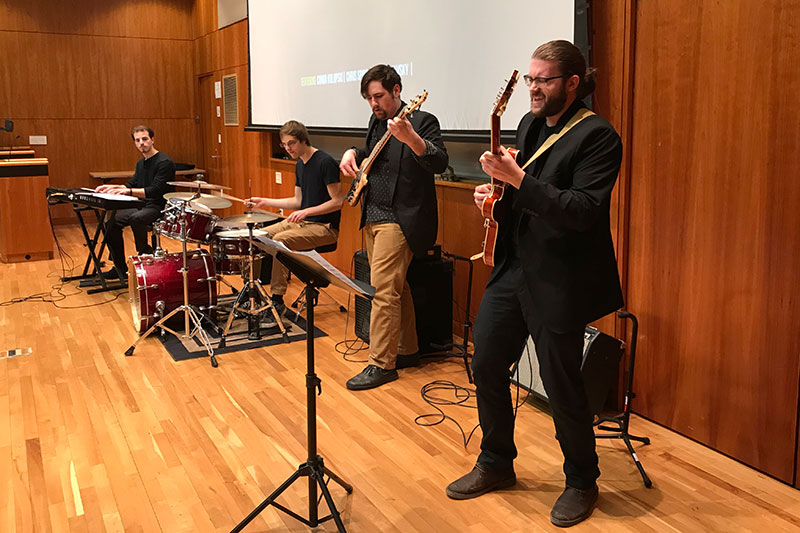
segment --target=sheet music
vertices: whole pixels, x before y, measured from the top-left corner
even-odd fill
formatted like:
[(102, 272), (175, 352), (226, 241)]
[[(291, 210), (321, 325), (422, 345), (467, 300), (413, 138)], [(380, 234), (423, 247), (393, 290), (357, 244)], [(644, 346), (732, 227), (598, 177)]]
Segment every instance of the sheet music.
[(254, 236), (254, 240), (259, 241), (256, 245), (265, 250), (274, 256), (279, 251), (285, 252), (290, 254), (303, 256), (307, 257), (324, 268), (328, 272), (333, 275), (336, 279), (352, 291), (365, 296), (372, 297), (375, 293), (361, 286), (345, 275), (338, 269), (321, 256), (316, 250), (304, 251), (292, 251), (282, 242), (274, 240), (266, 236)]

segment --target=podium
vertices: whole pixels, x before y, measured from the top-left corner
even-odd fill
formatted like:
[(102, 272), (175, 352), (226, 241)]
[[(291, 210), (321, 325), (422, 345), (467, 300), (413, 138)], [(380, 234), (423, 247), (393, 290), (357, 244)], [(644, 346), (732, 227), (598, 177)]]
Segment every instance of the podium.
[[(306, 374), (307, 404), (307, 444), (308, 456), (306, 462), (298, 466), (297, 470), (233, 529), (231, 533), (239, 532), (268, 506), (272, 506), (310, 527), (315, 527), (325, 521), (332, 519), (340, 533), (346, 531), (324, 478), (326, 475), (351, 495), (353, 488), (325, 466), (322, 457), (317, 453), (316, 412), (316, 394), (322, 394), (321, 380), (315, 374), (314, 329), (314, 309), (319, 289), (333, 284), (363, 297), (373, 298), (375, 292), (374, 288), (364, 283), (351, 280), (328, 262), (317, 251), (293, 252), (283, 244), (266, 237), (255, 237), (254, 241), (256, 245), (265, 250), (286, 266), (294, 276), (305, 284), (307, 323), (306, 343), (307, 347), (307, 370)], [(308, 477), (308, 518), (303, 517), (275, 501), (285, 490), (302, 477)], [(317, 489), (319, 489), (330, 510), (330, 515), (319, 517), (319, 505)]]
[(0, 161), (0, 261), (7, 263), (52, 259), (54, 243), (49, 221), (48, 206), (46, 196), (46, 190), (49, 184), (49, 164), (47, 158), (20, 158)]

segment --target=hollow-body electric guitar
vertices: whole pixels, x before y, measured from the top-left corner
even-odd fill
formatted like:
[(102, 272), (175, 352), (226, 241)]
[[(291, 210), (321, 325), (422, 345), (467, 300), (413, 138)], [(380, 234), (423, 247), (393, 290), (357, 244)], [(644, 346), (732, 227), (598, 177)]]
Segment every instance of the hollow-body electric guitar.
[[(362, 196), (364, 190), (368, 183), (367, 177), (374, 161), (383, 148), (388, 142), (392, 134), (387, 130), (386, 132), (376, 144), (367, 158), (362, 163), (353, 181), (345, 199), (350, 206), (356, 206), (359, 202)], [(402, 118), (418, 109), (426, 99), (428, 95), (428, 91), (425, 90), (414, 98), (397, 114), (396, 118)]]
[[(491, 194), (483, 200), (481, 211), (485, 219), (484, 224), (486, 231), (483, 246), (483, 263), (493, 267), (495, 263), (494, 256), (499, 230), (499, 225), (503, 223), (510, 209), (510, 201), (504, 198), (506, 183), (491, 177)], [(503, 89), (499, 93), (491, 113), (491, 153), (500, 155), (500, 118), (504, 112), (508, 102), (518, 81), (519, 74), (515, 69)], [(511, 155), (516, 156), (517, 150), (509, 149)]]

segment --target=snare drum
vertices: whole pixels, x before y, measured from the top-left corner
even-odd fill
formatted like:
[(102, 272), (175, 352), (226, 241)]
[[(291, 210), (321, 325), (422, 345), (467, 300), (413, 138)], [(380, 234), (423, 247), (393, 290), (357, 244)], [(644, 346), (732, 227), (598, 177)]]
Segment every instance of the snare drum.
[[(218, 217), (212, 214), (211, 209), (198, 203), (192, 203), (191, 207), (186, 205), (183, 217), (186, 224), (186, 242), (209, 244)], [(174, 199), (170, 199), (169, 204), (161, 219), (154, 224), (154, 228), (161, 234), (177, 240), (181, 240), (181, 206)]]
[[(218, 273), (229, 275), (242, 273), (242, 268), (246, 268), (250, 250), (250, 244), (247, 230), (215, 231), (211, 245), (212, 254), (216, 271)], [(254, 245), (253, 251), (254, 259), (258, 259), (265, 255), (263, 251)], [(267, 236), (268, 232), (261, 230), (253, 230), (253, 236)], [(257, 264), (255, 268), (261, 268)]]
[[(144, 255), (128, 257), (129, 289), (134, 326), (141, 335), (161, 318), (184, 303), (183, 291), (182, 260), (182, 253), (175, 253), (162, 256)], [(217, 289), (214, 265), (210, 255), (203, 249), (191, 251), (187, 257), (188, 302), (202, 310), (211, 308), (217, 304)]]

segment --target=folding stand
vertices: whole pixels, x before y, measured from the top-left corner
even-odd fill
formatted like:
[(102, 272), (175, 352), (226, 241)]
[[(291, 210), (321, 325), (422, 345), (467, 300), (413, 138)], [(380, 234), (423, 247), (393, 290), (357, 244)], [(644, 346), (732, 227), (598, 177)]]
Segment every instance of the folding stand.
[[(282, 249), (274, 241), (258, 238), (259, 246), (277, 253), (275, 258), (283, 263), (300, 280), (305, 283), (305, 289), (307, 297), (307, 370), (306, 374), (308, 451), (307, 461), (303, 464), (271, 494), (247, 515), (231, 532), (235, 533), (240, 531), (268, 506), (270, 505), (312, 528), (332, 518), (339, 532), (346, 531), (343, 523), (324, 478), (326, 475), (351, 494), (353, 488), (324, 465), (322, 457), (317, 453), (316, 410), (316, 394), (322, 394), (321, 381), (315, 373), (314, 334), (314, 308), (319, 289), (327, 286), (332, 282), (352, 292), (356, 292), (365, 297), (373, 297), (374, 288), (357, 286), (343, 282), (344, 276), (317, 254), (316, 257), (309, 252), (288, 252)], [(282, 493), (301, 477), (308, 477), (308, 518), (303, 517), (275, 501)], [(319, 518), (318, 487), (330, 510), (330, 515)], [(337, 278), (333, 271), (339, 273), (342, 278)], [(265, 242), (273, 243), (264, 247)]]
[[(631, 345), (627, 375), (623, 413), (613, 417), (600, 417), (594, 424), (599, 430), (614, 432), (610, 434), (597, 434), (595, 438), (617, 438), (623, 440), (643, 480), (645, 487), (650, 488), (652, 484), (631, 444), (631, 440), (641, 442), (645, 445), (650, 445), (650, 438), (635, 436), (629, 433), (629, 425), (632, 400), (635, 396), (632, 387), (638, 332), (638, 320), (633, 314), (625, 311), (620, 311), (616, 314), (619, 318), (630, 319), (633, 325), (631, 340)], [(615, 423), (617, 427), (604, 426), (603, 423)]]

